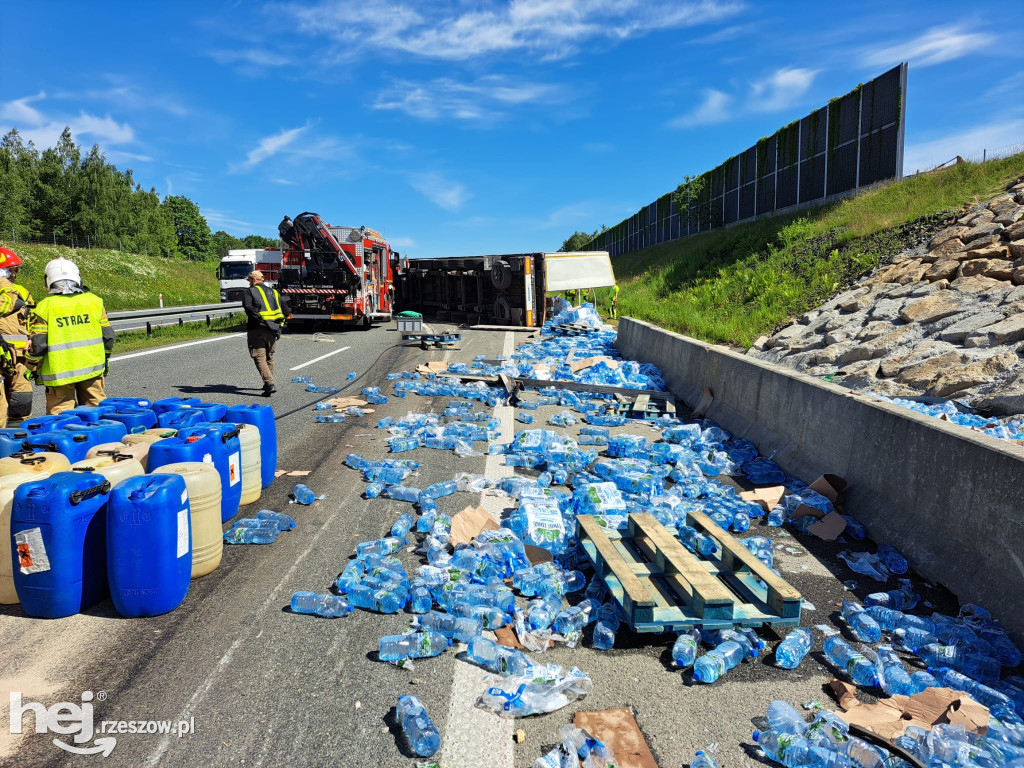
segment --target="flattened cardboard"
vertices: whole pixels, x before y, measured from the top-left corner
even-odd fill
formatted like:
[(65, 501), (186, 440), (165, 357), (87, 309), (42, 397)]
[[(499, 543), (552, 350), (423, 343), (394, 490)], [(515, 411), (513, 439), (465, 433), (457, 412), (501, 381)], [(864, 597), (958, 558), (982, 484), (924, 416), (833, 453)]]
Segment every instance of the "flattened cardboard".
[(610, 748), (621, 768), (659, 768), (629, 708), (617, 708), (601, 711), (577, 712), (574, 718), (574, 726), (585, 730)]
[(576, 361), (570, 363), (570, 367), (573, 373), (589, 368), (599, 363), (604, 362), (607, 367), (613, 370), (618, 369), (620, 362), (606, 356), (594, 356)]
[(539, 547), (524, 544), (526, 555), (531, 564), (534, 565), (545, 562), (553, 562), (553, 556), (549, 551)]
[(712, 392), (709, 387), (705, 387), (700, 402), (694, 410), (693, 415), (696, 418), (702, 418), (706, 413), (713, 401), (714, 397)]
[(985, 734), (989, 711), (966, 693), (945, 688), (929, 688), (922, 692), (909, 697), (897, 695), (871, 704), (861, 702), (855, 695), (856, 687), (842, 681), (834, 680), (828, 684), (838, 699), (840, 707), (845, 710), (844, 719), (851, 724), (859, 725), (889, 740), (902, 735), (910, 725), (926, 729), (940, 723), (950, 723), (963, 726), (967, 731)]
[(784, 486), (780, 485), (774, 485), (752, 489), (754, 490), (741, 492), (741, 498), (747, 501), (759, 504), (765, 511), (769, 511), (780, 502), (785, 492)]
[(507, 647), (520, 650), (526, 649), (519, 641), (511, 625), (506, 625), (494, 630), (497, 644)]
[(847, 521), (838, 513), (833, 511), (822, 518), (819, 521), (808, 526), (807, 531), (821, 539), (828, 541), (834, 541), (844, 531), (847, 526)]
[(847, 486), (847, 481), (840, 476), (833, 474), (823, 474), (809, 486), (809, 490), (812, 490), (826, 497), (835, 505), (838, 500), (838, 494), (842, 492)]
[(481, 506), (468, 506), (453, 517), (451, 529), (451, 544), (454, 546), (458, 544), (468, 544), (480, 533), (485, 530), (496, 530), (500, 527)]
[(361, 407), (367, 405), (367, 401), (357, 397), (348, 396), (330, 398), (326, 402), (336, 408), (346, 408), (352, 406)]

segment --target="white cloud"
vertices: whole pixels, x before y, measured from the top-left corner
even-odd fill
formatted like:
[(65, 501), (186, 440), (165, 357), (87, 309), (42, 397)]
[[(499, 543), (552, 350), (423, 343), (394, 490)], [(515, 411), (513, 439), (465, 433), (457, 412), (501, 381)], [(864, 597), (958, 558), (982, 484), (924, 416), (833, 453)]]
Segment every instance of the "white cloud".
[(201, 213), (213, 229), (228, 227), (238, 230), (247, 229), (252, 230), (257, 226), (249, 222), (233, 218), (230, 211), (221, 211), (216, 209), (202, 208)]
[(258, 69), (263, 69), (283, 66), (292, 63), (288, 57), (273, 52), (261, 47), (254, 47), (237, 50), (225, 50), (211, 51), (208, 55), (220, 64), (237, 64)]
[(399, 248), (406, 249), (415, 247), (417, 243), (412, 237), (389, 237), (388, 239), (389, 245), (393, 248)]
[(295, 181), (283, 178), (271, 178), (272, 183), (283, 185), (295, 185), (298, 183)]
[(152, 162), (155, 160), (151, 157), (146, 155), (118, 150), (110, 150), (105, 153), (108, 160), (112, 163), (117, 164), (133, 160), (139, 162)]
[(409, 182), (412, 187), (437, 206), (445, 210), (454, 211), (458, 210), (471, 196), (462, 184), (449, 180), (437, 171), (411, 175)]
[(420, 84), (402, 81), (396, 83), (379, 94), (373, 105), (376, 110), (400, 110), (414, 117), (426, 120), (453, 119), (484, 122), (499, 119), (503, 114), (502, 107), (555, 101), (559, 97), (560, 89), (551, 85), (512, 82), (501, 76), (487, 76), (470, 83), (460, 83), (448, 78), (439, 78), (429, 82)]
[(283, 129), (278, 133), (260, 139), (256, 147), (248, 152), (245, 162), (235, 168), (235, 170), (241, 170), (250, 169), (285, 149), (310, 128), (309, 124), (291, 129)]
[(0, 120), (5, 120), (24, 126), (37, 126), (46, 122), (44, 115), (36, 109), (30, 106), (30, 102), (43, 100), (47, 95), (42, 91), (33, 96), (28, 96), (8, 102), (0, 104)]
[(534, 52), (543, 59), (560, 59), (574, 54), (588, 41), (603, 39), (614, 41), (646, 35), (652, 31), (693, 26), (727, 19), (739, 13), (745, 5), (737, 0), (695, 0), (691, 2), (651, 3), (646, 0), (513, 0), (507, 3), (488, 0), (473, 5), (470, 11), (464, 3), (397, 3), (392, 0), (366, 0), (358, 5), (344, 0), (331, 0), (313, 5), (293, 5), (288, 9), (302, 35), (329, 37), (338, 43), (332, 54), (335, 61), (358, 57), (363, 50), (404, 52), (432, 59), (461, 60), (516, 51)]
[(669, 127), (680, 128), (720, 123), (729, 119), (731, 115), (730, 108), (732, 101), (732, 96), (716, 89), (704, 89), (703, 94), (703, 101), (697, 108), (690, 113), (676, 118), (669, 122)]
[(912, 174), (920, 170), (926, 170), (955, 158), (957, 155), (973, 159), (980, 159), (983, 150), (999, 149), (1016, 144), (1024, 144), (1024, 118), (994, 123), (988, 123), (937, 138), (917, 143), (912, 142), (907, 145), (904, 157), (904, 173)]
[(752, 111), (765, 112), (779, 111), (790, 107), (804, 95), (811, 86), (818, 71), (804, 68), (781, 68), (766, 79), (751, 84), (752, 94), (749, 107)]
[(994, 43), (996, 37), (987, 33), (968, 31), (962, 24), (933, 27), (917, 37), (910, 40), (893, 43), (868, 49), (862, 55), (862, 64), (867, 67), (889, 67), (907, 59), (914, 67), (925, 67), (950, 61), (985, 49)]

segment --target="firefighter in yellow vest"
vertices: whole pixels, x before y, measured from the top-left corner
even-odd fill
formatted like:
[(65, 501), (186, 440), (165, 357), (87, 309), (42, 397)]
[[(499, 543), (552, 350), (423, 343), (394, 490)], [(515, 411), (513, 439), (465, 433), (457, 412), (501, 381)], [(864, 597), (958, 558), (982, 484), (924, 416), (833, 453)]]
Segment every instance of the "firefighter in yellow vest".
[(15, 252), (6, 248), (0, 248), (0, 337), (9, 345), (13, 359), (11, 372), (3, 375), (4, 397), (0, 397), (0, 421), (10, 427), (17, 426), (31, 415), (33, 387), (26, 377), (27, 370), (24, 360), (28, 339), (27, 315), (35, 303), (26, 287), (14, 283), (22, 262)]
[(47, 414), (56, 414), (79, 405), (97, 405), (105, 397), (104, 380), (109, 357), (113, 350), (115, 334), (109, 323), (102, 300), (83, 286), (78, 267), (72, 262), (62, 257), (49, 262), (45, 270), (45, 281), (49, 294), (30, 312), (28, 324), (29, 345), (26, 355), (26, 363), (36, 381), (45, 386)]
[(249, 287), (242, 296), (243, 308), (247, 316), (247, 345), (251, 356), (263, 381), (263, 397), (269, 397), (276, 391), (273, 375), (274, 367), (273, 356), (275, 346), (290, 310), (287, 303), (275, 288), (265, 285), (263, 272), (255, 271), (248, 275)]
[(611, 306), (610, 317), (614, 318), (618, 317), (617, 311), (618, 297), (620, 289), (618, 285), (616, 284), (611, 287)]

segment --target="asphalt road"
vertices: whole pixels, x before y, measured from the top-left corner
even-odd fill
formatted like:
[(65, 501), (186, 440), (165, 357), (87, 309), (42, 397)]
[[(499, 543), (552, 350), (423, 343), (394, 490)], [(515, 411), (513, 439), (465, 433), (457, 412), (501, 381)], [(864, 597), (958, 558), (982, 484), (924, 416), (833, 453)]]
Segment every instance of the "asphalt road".
[[(0, 608), (0, 673), (6, 723), (8, 692), (21, 691), (24, 701), (81, 703), (83, 691), (94, 691), (95, 720), (194, 720), (195, 732), (187, 735), (121, 734), (109, 757), (70, 755), (52, 744), (55, 733), (11, 735), (0, 725), (0, 765), (36, 766), (100, 764), (105, 766), (212, 765), (412, 766), (415, 760), (393, 718), (396, 698), (405, 691), (421, 697), (442, 735), (442, 768), (524, 768), (532, 765), (575, 711), (630, 706), (661, 768), (689, 763), (695, 750), (716, 743), (722, 768), (762, 761), (750, 739), (753, 723), (773, 698), (829, 703), (821, 686), (831, 678), (818, 649), (796, 671), (773, 668), (769, 654), (735, 669), (713, 686), (696, 686), (670, 667), (671, 636), (633, 634), (623, 627), (616, 648), (603, 654), (590, 648), (589, 631), (581, 648), (553, 648), (543, 659), (584, 670), (594, 681), (594, 693), (557, 713), (512, 724), (472, 706), (486, 686), (484, 671), (458, 660), (452, 650), (405, 671), (375, 659), (378, 638), (407, 628), (409, 614), (383, 615), (360, 611), (335, 621), (291, 614), (286, 608), (294, 590), (327, 590), (359, 542), (380, 537), (410, 505), (385, 499), (363, 500), (361, 476), (341, 463), (349, 451), (380, 459), (386, 454), (385, 433), (373, 427), (379, 416), (442, 410), (449, 398), (393, 398), (370, 416), (340, 424), (315, 424), (311, 407), (319, 397), (288, 381), (293, 375), (312, 375), (318, 383), (345, 386), (344, 395), (367, 385), (385, 386), (385, 375), (430, 359), (472, 360), (475, 355), (497, 356), (523, 340), (522, 334), (465, 331), (461, 350), (441, 351), (399, 346), (396, 332), (382, 329), (333, 333), (334, 343), (315, 343), (308, 334), (286, 335), (279, 345), (276, 364), (279, 393), (270, 400), (278, 417), (280, 469), (311, 471), (303, 481), (324, 498), (307, 508), (288, 503), (294, 478), (280, 477), (249, 511), (267, 507), (294, 515), (299, 526), (268, 546), (226, 546), (222, 563), (214, 573), (194, 581), (182, 606), (167, 616), (129, 621), (116, 616), (109, 599), (81, 615), (54, 621), (30, 619), (16, 606)], [(112, 361), (108, 395), (197, 396), (212, 402), (265, 402), (242, 336), (232, 335), (210, 342), (137, 353)], [(836, 603), (848, 596), (841, 581), (855, 576), (834, 555), (844, 547), (757, 526), (752, 534), (771, 535), (793, 551), (779, 550), (776, 565), (815, 607), (805, 611), (804, 625), (835, 624)], [(422, 449), (407, 455), (423, 465), (407, 483), (422, 488), (460, 472), (495, 472), (495, 460)], [(452, 514), (480, 497), (462, 493), (439, 500), (440, 508)], [(858, 576), (857, 595), (873, 591), (877, 584)], [(512, 745), (512, 727), (525, 729), (526, 742)], [(499, 499), (484, 497), (493, 515), (502, 512)], [(421, 561), (418, 554), (401, 554), (410, 570)], [(499, 413), (510, 438), (511, 408)], [(555, 409), (533, 411), (539, 426)], [(647, 427), (634, 425), (621, 431), (646, 433)], [(938, 593), (918, 590), (934, 601), (943, 599)]]

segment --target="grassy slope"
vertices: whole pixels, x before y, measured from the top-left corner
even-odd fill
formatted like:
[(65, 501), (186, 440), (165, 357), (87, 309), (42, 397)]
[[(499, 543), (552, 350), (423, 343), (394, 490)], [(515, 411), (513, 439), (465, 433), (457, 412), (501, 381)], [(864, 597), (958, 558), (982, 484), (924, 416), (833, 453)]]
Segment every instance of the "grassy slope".
[(746, 347), (785, 320), (817, 306), (854, 279), (871, 271), (898, 248), (898, 238), (891, 235), (893, 227), (994, 196), (1024, 173), (1024, 154), (983, 164), (963, 164), (926, 176), (907, 179), (822, 208), (768, 219), (652, 247), (614, 259), (614, 268), (621, 287), (620, 312), (706, 341), (730, 343)]
[(218, 303), (219, 293), (215, 262), (192, 262), (98, 249), (72, 249), (60, 246), (14, 243), (0, 241), (0, 245), (12, 248), (23, 259), (24, 265), (19, 275), (19, 282), (27, 286), (37, 300), (46, 294), (43, 284), (43, 270), (50, 259), (63, 256), (74, 260), (80, 268), (85, 284), (103, 299), (108, 311), (157, 307), (159, 294), (163, 293), (165, 306)]

